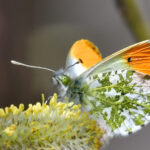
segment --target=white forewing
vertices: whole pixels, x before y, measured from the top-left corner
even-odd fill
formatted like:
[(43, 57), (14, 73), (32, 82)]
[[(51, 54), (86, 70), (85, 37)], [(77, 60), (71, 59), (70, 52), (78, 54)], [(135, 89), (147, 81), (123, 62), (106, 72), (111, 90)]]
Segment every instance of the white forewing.
[(79, 61), (80, 60), (78, 60), (73, 57), (69, 55), (67, 58), (66, 63), (66, 68), (72, 65), (75, 65), (73, 66), (68, 69), (67, 70), (66, 74), (67, 72), (71, 78), (74, 79), (78, 77), (80, 75), (87, 70), (84, 66), (83, 68), (83, 65), (81, 63), (75, 64), (75, 63)]

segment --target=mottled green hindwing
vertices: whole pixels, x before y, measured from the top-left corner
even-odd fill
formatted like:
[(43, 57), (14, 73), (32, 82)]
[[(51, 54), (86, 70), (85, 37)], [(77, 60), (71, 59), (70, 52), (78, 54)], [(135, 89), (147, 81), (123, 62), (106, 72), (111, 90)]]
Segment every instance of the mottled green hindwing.
[(95, 75), (87, 78), (82, 85), (82, 90), (81, 88), (82, 94), (81, 101), (85, 110), (88, 111), (98, 119), (102, 117), (105, 121), (112, 129), (112, 131), (116, 134), (126, 135), (131, 132), (135, 132), (141, 128), (141, 126), (147, 124), (150, 120), (150, 78), (140, 73), (135, 72), (130, 70), (121, 70), (117, 71), (114, 71), (106, 73), (98, 74)]

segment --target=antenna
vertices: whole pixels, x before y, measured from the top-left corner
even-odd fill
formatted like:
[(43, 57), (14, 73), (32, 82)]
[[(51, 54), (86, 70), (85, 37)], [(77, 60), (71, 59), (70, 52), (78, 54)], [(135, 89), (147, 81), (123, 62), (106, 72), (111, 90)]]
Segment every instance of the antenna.
[(78, 61), (71, 65), (66, 68), (65, 70), (67, 70), (72, 67), (76, 65), (77, 64), (82, 63), (80, 59), (79, 61)]
[(44, 67), (37, 66), (29, 65), (19, 62), (15, 61), (16, 60), (11, 60), (10, 62), (15, 65), (18, 65), (30, 68), (40, 69), (49, 71), (54, 73), (55, 71), (55, 70)]

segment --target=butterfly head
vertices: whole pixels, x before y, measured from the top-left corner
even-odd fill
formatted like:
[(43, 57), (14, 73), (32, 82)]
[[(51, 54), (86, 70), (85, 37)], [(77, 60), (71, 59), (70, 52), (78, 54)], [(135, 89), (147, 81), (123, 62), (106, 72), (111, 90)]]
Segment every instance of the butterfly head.
[(52, 72), (53, 73), (52, 80), (54, 84), (58, 88), (60, 92), (65, 91), (67, 90), (70, 84), (84, 72), (91, 67), (100, 61), (101, 61), (102, 58), (97, 47), (91, 42), (87, 40), (83, 39), (80, 40), (74, 43), (69, 52), (67, 57), (65, 69), (61, 69), (57, 71), (54, 70), (49, 68), (37, 66), (29, 65), (12, 60), (11, 63), (16, 65), (20, 65), (26, 67), (38, 69), (40, 69)]
[(52, 79), (52, 80), (55, 85), (59, 85), (68, 86), (71, 82), (72, 79), (68, 76), (70, 75), (67, 75), (63, 69), (61, 69), (55, 72), (54, 73)]

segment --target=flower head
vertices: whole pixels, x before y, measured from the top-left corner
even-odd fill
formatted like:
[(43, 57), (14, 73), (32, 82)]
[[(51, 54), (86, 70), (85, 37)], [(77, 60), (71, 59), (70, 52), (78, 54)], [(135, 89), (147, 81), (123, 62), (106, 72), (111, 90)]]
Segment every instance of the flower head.
[(103, 131), (99, 127), (95, 121), (89, 118), (87, 113), (82, 113), (81, 115), (80, 105), (76, 105), (72, 102), (66, 102), (68, 103), (61, 102), (57, 102), (57, 96), (55, 93), (50, 102), (48, 106), (44, 103), (37, 103), (34, 105), (30, 104), (28, 108), (25, 111), (23, 103), (19, 105), (19, 108), (13, 105), (4, 109), (0, 109), (0, 149), (10, 150), (17, 149), (40, 149), (44, 150), (48, 149), (53, 150), (57, 149), (60, 150), (64, 149), (67, 150), (74, 149), (96, 150), (100, 148), (102, 144), (99, 139), (103, 136)]

